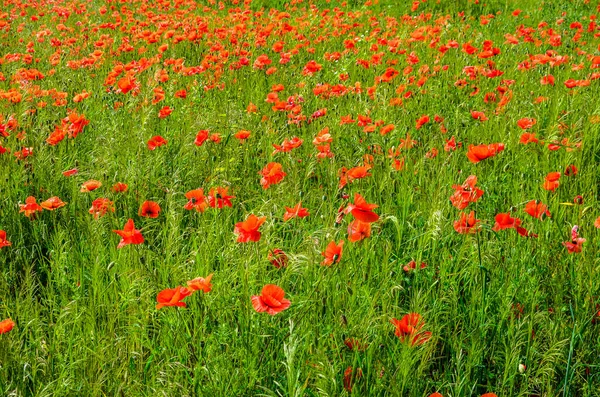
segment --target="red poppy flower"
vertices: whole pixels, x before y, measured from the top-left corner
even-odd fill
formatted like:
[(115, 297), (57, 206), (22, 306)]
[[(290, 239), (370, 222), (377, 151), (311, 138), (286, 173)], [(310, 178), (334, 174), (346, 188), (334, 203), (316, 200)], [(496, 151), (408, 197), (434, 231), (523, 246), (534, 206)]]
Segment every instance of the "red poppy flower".
[(517, 123), (518, 127), (524, 130), (527, 130), (533, 127), (537, 122), (537, 120), (533, 118), (523, 118), (517, 121)]
[(188, 288), (189, 290), (193, 291), (197, 291), (201, 290), (205, 293), (211, 292), (212, 288), (212, 284), (210, 283), (212, 278), (213, 274), (209, 274), (206, 278), (199, 277), (194, 279), (187, 282)]
[(164, 106), (164, 107), (160, 109), (158, 117), (162, 119), (167, 117), (172, 113), (173, 109), (172, 109), (168, 106)]
[(10, 319), (6, 319), (0, 322), (0, 334), (8, 333), (9, 332), (13, 329), (16, 324), (15, 323), (12, 319), (8, 318)]
[(469, 145), (467, 155), (468, 159), (473, 163), (477, 163), (483, 160), (494, 156), (503, 150), (504, 150), (504, 143), (495, 143), (493, 144), (485, 144), (474, 146), (476, 145)]
[(424, 125), (430, 121), (430, 117), (427, 115), (423, 115), (416, 121), (416, 124), (415, 128), (418, 129), (419, 129)]
[(400, 338), (403, 342), (408, 341), (411, 346), (417, 345), (421, 345), (428, 341), (431, 337), (431, 332), (427, 331), (422, 331), (425, 325), (421, 315), (417, 313), (409, 313), (400, 320), (394, 319), (391, 320), (392, 324), (396, 327), (395, 335)]
[(55, 196), (54, 196), (40, 203), (40, 206), (44, 209), (48, 210), (52, 210), (60, 208), (66, 205), (61, 199)]
[(128, 74), (124, 77), (120, 79), (117, 83), (118, 88), (121, 93), (126, 94), (135, 88), (136, 88), (137, 84), (136, 80), (133, 76)]
[(207, 201), (202, 188), (189, 191), (184, 196), (189, 200), (184, 207), (184, 209), (189, 210), (195, 209), (198, 212), (204, 212), (208, 205)]
[(479, 111), (471, 111), (472, 118), (476, 120), (482, 121), (486, 121), (490, 119), (484, 114), (486, 113)]
[(189, 289), (184, 287), (179, 286), (172, 289), (165, 289), (158, 293), (157, 298), (156, 297), (157, 302), (156, 309), (160, 309), (163, 307), (167, 306), (186, 307), (186, 303), (181, 301), (188, 296), (192, 294), (193, 291)]
[(167, 144), (167, 140), (166, 140), (161, 136), (153, 136), (147, 143), (147, 145), (148, 149), (152, 151), (156, 149), (156, 148)]
[(297, 137), (293, 137), (293, 138), (289, 140), (287, 139), (284, 140), (281, 145), (274, 144), (272, 145), (275, 149), (272, 154), (282, 153), (289, 152), (294, 149), (302, 145), (303, 141), (303, 140)]
[(276, 285), (268, 284), (263, 287), (260, 295), (254, 296), (251, 297), (253, 308), (258, 312), (266, 312), (271, 315), (274, 315), (290, 307), (291, 302), (284, 298), (285, 294), (284, 290)]
[(65, 177), (69, 177), (77, 174), (79, 169), (75, 168), (73, 169), (72, 169), (65, 171), (62, 173)]
[(330, 266), (335, 263), (339, 263), (341, 259), (343, 250), (344, 241), (342, 240), (336, 245), (335, 241), (330, 242), (326, 248), (321, 254), (325, 259), (320, 263), (325, 266)]
[(552, 85), (552, 87), (555, 83), (555, 79), (554, 76), (550, 75), (546, 75), (541, 78), (540, 83), (542, 85)]
[(575, 165), (571, 164), (568, 166), (567, 166), (564, 172), (564, 175), (567, 176), (573, 176), (577, 175), (578, 171), (577, 167)]
[[(417, 265), (416, 261), (412, 260), (408, 263), (408, 264), (403, 267), (403, 270), (407, 273), (408, 273), (417, 269)], [(421, 269), (423, 269), (427, 267), (427, 265), (425, 262), (421, 262), (420, 266), (418, 267)]]
[(262, 176), (260, 183), (263, 189), (267, 189), (271, 185), (276, 184), (282, 181), (287, 174), (282, 170), (282, 164), (275, 162), (270, 162), (263, 168), (259, 174)]
[(546, 177), (543, 185), (541, 186), (546, 190), (553, 191), (557, 189), (559, 186), (559, 182), (558, 182), (561, 175), (561, 173), (559, 172), (550, 172)]
[(350, 168), (352, 169), (347, 170), (346, 174), (345, 174), (349, 182), (353, 181), (354, 180), (361, 179), (372, 175), (368, 171), (372, 168), (371, 165), (366, 165), (361, 166)]
[(526, 204), (525, 211), (527, 213), (534, 218), (543, 219), (544, 216), (551, 217), (550, 213), (548, 210), (546, 205), (536, 200), (531, 200)]
[(115, 210), (113, 202), (107, 198), (99, 198), (92, 201), (92, 206), (89, 210), (89, 213), (93, 215), (95, 219), (106, 214), (108, 212), (114, 212)]
[(582, 250), (582, 244), (587, 241), (586, 240), (585, 238), (582, 238), (578, 236), (578, 226), (576, 225), (572, 227), (571, 234), (571, 241), (569, 241), (563, 242), (563, 244), (567, 249), (569, 253), (580, 253)]
[(36, 214), (37, 212), (41, 212), (42, 211), (42, 207), (41, 206), (37, 204), (35, 197), (31, 196), (30, 196), (25, 200), (25, 204), (20, 204), (20, 213), (24, 213), (25, 217), (29, 217)]
[(354, 203), (348, 205), (344, 211), (346, 214), (350, 213), (357, 219), (363, 222), (367, 223), (371, 223), (376, 221), (380, 218), (374, 211), (371, 211), (379, 206), (375, 204), (369, 204), (360, 194), (356, 193), (355, 196)]
[(492, 230), (497, 231), (503, 230), (511, 228), (516, 228), (520, 226), (521, 222), (520, 218), (512, 218), (509, 213), (500, 213), (495, 216), (495, 223)]
[(116, 193), (121, 192), (126, 192), (128, 189), (128, 185), (124, 183), (118, 182), (112, 186), (111, 190)]
[(251, 133), (250, 131), (246, 130), (241, 130), (234, 134), (234, 137), (238, 139), (241, 142), (243, 142), (250, 137)]
[(477, 202), (480, 197), (484, 194), (484, 191), (476, 187), (477, 177), (471, 174), (465, 181), (462, 185), (453, 185), (452, 187), (455, 191), (450, 198), (452, 205), (461, 210), (467, 207), (469, 203), (473, 202)]
[(62, 121), (62, 127), (68, 132), (69, 138), (74, 138), (80, 133), (81, 133), (84, 127), (89, 124), (89, 120), (86, 119), (84, 115), (81, 115), (73, 111), (66, 117)]
[(283, 218), (284, 222), (288, 222), (287, 221), (296, 217), (302, 218), (306, 217), (310, 215), (307, 209), (301, 207), (301, 202), (295, 206), (291, 208), (289, 207), (285, 207), (286, 211)]
[(2, 230), (0, 230), (0, 249), (4, 247), (11, 246), (12, 244), (11, 242), (6, 239), (7, 233), (6, 235), (6, 231)]
[(537, 138), (535, 133), (528, 133), (526, 132), (522, 134), (520, 138), (520, 142), (521, 144), (538, 143), (539, 141)]
[(138, 213), (139, 216), (153, 218), (157, 218), (161, 209), (158, 203), (151, 201), (145, 201), (140, 207)]
[(475, 214), (472, 210), (468, 215), (464, 212), (460, 214), (460, 219), (454, 222), (453, 226), (456, 232), (463, 234), (470, 234), (475, 233), (479, 230), (477, 224), (481, 221), (475, 218)]
[(596, 228), (600, 229), (600, 217), (599, 217), (595, 220), (594, 225)]
[(250, 242), (256, 242), (260, 240), (261, 234), (258, 230), (262, 224), (266, 221), (266, 216), (258, 217), (252, 213), (246, 220), (235, 224), (234, 232), (238, 237), (237, 242), (245, 243)]
[(50, 134), (46, 140), (46, 143), (51, 146), (54, 146), (61, 142), (66, 137), (67, 133), (66, 129), (65, 129), (61, 126), (57, 126), (54, 131)]
[(218, 187), (216, 188), (211, 188), (207, 197), (208, 203), (211, 208), (217, 208), (221, 209), (225, 206), (232, 207), (231, 199), (236, 197), (228, 195), (228, 187)]
[(348, 240), (351, 242), (356, 242), (366, 238), (370, 237), (371, 231), (371, 223), (362, 222), (356, 218), (349, 224), (348, 229)]
[(454, 151), (458, 148), (456, 147), (462, 147), (462, 143), (461, 142), (457, 143), (456, 140), (455, 136), (452, 136), (451, 139), (447, 140), (445, 146), (444, 145), (444, 150), (447, 152)]
[(208, 139), (209, 135), (209, 131), (207, 130), (200, 130), (197, 134), (194, 143), (197, 146), (202, 146), (204, 142)]
[(280, 249), (272, 249), (274, 250), (270, 251), (267, 258), (271, 264), (277, 268), (279, 268), (286, 267), (288, 263), (288, 258), (284, 251)]
[(112, 230), (120, 236), (121, 236), (121, 240), (116, 248), (121, 248), (126, 245), (131, 244), (141, 244), (145, 241), (140, 231), (135, 229), (134, 222), (131, 218), (126, 223), (123, 230)]
[(80, 192), (90, 192), (102, 186), (102, 182), (95, 180), (89, 180), (85, 182), (84, 182), (81, 187)]

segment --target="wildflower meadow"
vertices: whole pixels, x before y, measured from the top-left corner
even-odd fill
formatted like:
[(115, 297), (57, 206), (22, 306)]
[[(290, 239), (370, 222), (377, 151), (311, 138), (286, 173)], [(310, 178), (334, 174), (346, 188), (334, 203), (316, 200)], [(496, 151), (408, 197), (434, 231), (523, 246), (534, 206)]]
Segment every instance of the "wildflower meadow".
[(1, 0), (0, 9), (0, 396), (257, 396), (600, 397), (600, 4), (594, 0), (420, 0), (410, 1), (384, 0)]

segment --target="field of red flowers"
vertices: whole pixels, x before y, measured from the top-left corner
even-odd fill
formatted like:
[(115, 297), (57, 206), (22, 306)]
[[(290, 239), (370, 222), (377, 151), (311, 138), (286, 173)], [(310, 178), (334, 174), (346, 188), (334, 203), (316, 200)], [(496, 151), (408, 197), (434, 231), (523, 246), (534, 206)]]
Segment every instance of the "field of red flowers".
[(382, 1), (134, 0), (2, 0), (0, 14), (0, 394), (8, 396), (526, 396), (600, 396), (600, 20), (600, 6), (593, 1)]

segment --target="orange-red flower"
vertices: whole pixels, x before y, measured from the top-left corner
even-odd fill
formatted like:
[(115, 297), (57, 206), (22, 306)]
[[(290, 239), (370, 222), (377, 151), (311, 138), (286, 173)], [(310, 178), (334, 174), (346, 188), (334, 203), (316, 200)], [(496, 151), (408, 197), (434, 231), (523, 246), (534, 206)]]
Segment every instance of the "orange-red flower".
[(468, 147), (467, 158), (473, 163), (477, 163), (483, 160), (494, 156), (500, 152), (504, 150), (504, 143), (495, 143), (494, 144), (470, 145)]
[(159, 212), (161, 211), (159, 204), (153, 201), (145, 201), (140, 207), (138, 213), (139, 216), (152, 218), (156, 218), (159, 216)]
[(195, 209), (198, 212), (204, 212), (208, 205), (207, 201), (202, 188), (189, 191), (184, 196), (189, 200), (184, 207), (184, 209), (189, 210)]
[(126, 223), (123, 230), (112, 230), (120, 236), (121, 236), (121, 240), (116, 248), (121, 248), (126, 245), (131, 244), (141, 244), (145, 241), (140, 231), (135, 229), (134, 222), (131, 218)]
[(526, 204), (525, 211), (527, 213), (534, 218), (543, 219), (544, 216), (550, 217), (551, 216), (546, 205), (536, 200), (531, 200)]
[(228, 187), (218, 187), (216, 188), (211, 188), (207, 197), (208, 203), (211, 208), (217, 208), (221, 209), (225, 206), (232, 207), (231, 199), (236, 197), (228, 195)]
[(89, 213), (93, 215), (96, 220), (101, 216), (105, 215), (108, 212), (114, 212), (115, 210), (113, 202), (107, 198), (97, 198), (92, 202), (92, 206), (89, 210)]
[(0, 322), (0, 334), (8, 333), (9, 332), (13, 329), (16, 324), (15, 323), (12, 319), (8, 318)]
[(258, 312), (266, 312), (271, 315), (274, 315), (290, 307), (291, 302), (285, 298), (285, 293), (283, 289), (276, 285), (268, 284), (263, 287), (260, 295), (256, 295), (251, 297), (253, 308)]
[(582, 244), (587, 241), (586, 240), (585, 238), (582, 238), (578, 236), (578, 226), (576, 225), (572, 227), (571, 234), (571, 240), (569, 241), (563, 242), (563, 244), (567, 249), (569, 253), (580, 253), (582, 250)]
[(11, 242), (6, 239), (7, 233), (6, 235), (6, 231), (2, 230), (0, 230), (0, 249), (4, 247), (11, 246), (12, 244)]
[(511, 228), (516, 228), (520, 226), (521, 222), (520, 218), (512, 218), (509, 213), (500, 213), (495, 216), (495, 223), (492, 230), (496, 231), (503, 230)]
[(212, 278), (213, 274), (209, 274), (206, 278), (199, 277), (194, 279), (187, 282), (188, 288), (189, 290), (193, 291), (197, 291), (201, 290), (205, 293), (211, 292), (212, 288), (212, 284), (210, 283)]
[(55, 196), (54, 196), (40, 203), (40, 206), (44, 209), (48, 210), (52, 210), (60, 208), (66, 205), (61, 199)]
[(351, 242), (356, 242), (364, 239), (370, 237), (371, 231), (371, 224), (369, 223), (363, 222), (355, 218), (348, 226), (348, 240)]
[(460, 214), (460, 219), (454, 222), (453, 226), (456, 232), (463, 234), (470, 234), (475, 233), (479, 230), (477, 224), (481, 221), (475, 218), (475, 214), (472, 210), (468, 215), (464, 212)]
[(128, 189), (128, 185), (119, 181), (112, 186), (111, 190), (116, 193), (121, 192), (126, 192)]
[(371, 211), (379, 206), (375, 204), (369, 204), (360, 194), (356, 193), (355, 196), (354, 203), (348, 205), (344, 211), (346, 214), (350, 213), (357, 219), (363, 222), (367, 223), (371, 223), (376, 221), (380, 218), (374, 211)]
[(325, 266), (330, 266), (335, 263), (339, 263), (342, 257), (343, 248), (344, 242), (342, 239), (337, 245), (335, 241), (331, 241), (326, 248), (321, 254), (325, 259), (320, 263)]
[(72, 169), (65, 171), (62, 173), (65, 177), (69, 177), (77, 174), (79, 169), (75, 168), (73, 169)]
[(303, 218), (309, 216), (309, 213), (307, 209), (301, 207), (301, 202), (292, 207), (293, 208), (287, 207), (285, 207), (286, 211), (282, 220), (287, 221), (296, 217)]
[(289, 152), (294, 149), (302, 145), (303, 141), (303, 140), (297, 137), (293, 137), (293, 138), (289, 140), (285, 138), (281, 145), (274, 144), (272, 145), (275, 149), (272, 154), (282, 153)]
[(354, 181), (352, 180), (361, 179), (372, 175), (368, 171), (372, 168), (369, 164), (361, 166), (350, 168), (352, 169), (347, 170), (346, 174), (345, 174), (348, 179), (349, 183), (350, 182)]
[(25, 200), (25, 204), (20, 204), (20, 213), (24, 213), (25, 217), (29, 217), (36, 214), (37, 212), (41, 212), (42, 211), (42, 207), (41, 206), (37, 204), (35, 197), (31, 196), (30, 196)]
[(453, 185), (452, 187), (455, 191), (450, 198), (452, 205), (461, 210), (467, 207), (469, 203), (478, 201), (478, 199), (485, 193), (476, 186), (477, 181), (477, 177), (471, 174), (462, 185)]
[(156, 148), (167, 144), (167, 140), (165, 139), (161, 136), (153, 136), (147, 143), (147, 145), (148, 149), (152, 151), (156, 149)]
[(270, 185), (276, 184), (282, 181), (287, 174), (282, 170), (282, 164), (275, 162), (270, 162), (263, 168), (259, 174), (262, 176), (260, 183), (263, 189), (267, 189)]
[(157, 298), (156, 297), (157, 302), (156, 309), (160, 309), (163, 307), (167, 306), (186, 307), (186, 303), (181, 301), (188, 296), (192, 294), (193, 291), (189, 289), (184, 287), (179, 286), (172, 289), (165, 289), (158, 293)]
[(164, 107), (160, 109), (158, 117), (162, 119), (167, 117), (172, 113), (173, 109), (168, 106), (164, 106)]
[(102, 186), (102, 182), (95, 180), (89, 180), (85, 182), (84, 182), (81, 187), (80, 192), (90, 192)]
[(564, 175), (567, 176), (573, 176), (577, 175), (578, 171), (577, 167), (575, 165), (571, 164), (568, 166), (567, 166), (564, 172)]
[(521, 118), (523, 119), (518, 120), (517, 124), (521, 129), (526, 130), (532, 128), (537, 122), (537, 120), (533, 118)]
[(61, 142), (66, 137), (67, 133), (66, 129), (61, 126), (57, 126), (54, 131), (50, 134), (46, 140), (46, 141), (49, 145), (54, 146)]
[(205, 141), (209, 138), (209, 131), (207, 130), (200, 130), (197, 134), (194, 143), (197, 146), (202, 146)]
[(251, 133), (250, 131), (246, 130), (241, 130), (234, 134), (235, 139), (236, 137), (240, 142), (241, 143), (243, 142), (250, 137)]
[(543, 185), (541, 186), (546, 190), (553, 191), (557, 189), (559, 186), (559, 180), (561, 176), (561, 172), (550, 172), (546, 177)]
[(245, 243), (250, 242), (256, 242), (260, 240), (261, 234), (258, 230), (262, 224), (266, 221), (266, 216), (258, 217), (252, 213), (245, 221), (236, 223), (234, 230), (234, 232), (238, 237), (237, 242)]
[[(416, 261), (412, 260), (402, 268), (407, 273), (416, 270), (417, 266), (417, 265)], [(421, 269), (423, 269), (427, 267), (427, 265), (425, 262), (421, 262), (420, 266), (418, 267)]]
[(279, 268), (286, 267), (288, 263), (288, 258), (286, 254), (283, 250), (279, 249), (276, 248), (269, 252), (267, 259), (268, 259), (271, 264), (277, 268)]
[(403, 342), (408, 341), (411, 346), (417, 345), (421, 345), (428, 341), (431, 337), (431, 332), (427, 331), (422, 331), (425, 325), (421, 315), (417, 313), (406, 314), (400, 321), (394, 318), (391, 320), (392, 324), (396, 327), (395, 331), (395, 335), (400, 338)]

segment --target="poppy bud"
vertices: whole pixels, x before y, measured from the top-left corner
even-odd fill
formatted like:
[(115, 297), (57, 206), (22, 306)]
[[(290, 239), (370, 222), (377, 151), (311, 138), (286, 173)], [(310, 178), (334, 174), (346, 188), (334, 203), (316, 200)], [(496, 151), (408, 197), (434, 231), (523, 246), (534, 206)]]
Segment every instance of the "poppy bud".
[(581, 195), (577, 195), (574, 199), (574, 203), (578, 205), (582, 205), (584, 202), (584, 200), (582, 196)]
[(518, 369), (519, 373), (523, 374), (526, 370), (526, 365), (525, 365), (521, 363), (518, 365)]

